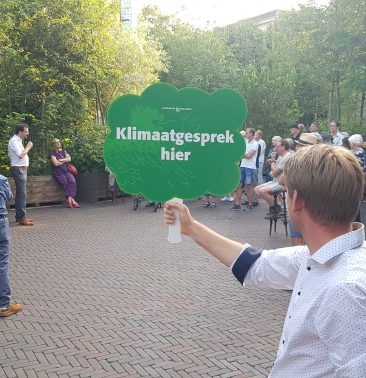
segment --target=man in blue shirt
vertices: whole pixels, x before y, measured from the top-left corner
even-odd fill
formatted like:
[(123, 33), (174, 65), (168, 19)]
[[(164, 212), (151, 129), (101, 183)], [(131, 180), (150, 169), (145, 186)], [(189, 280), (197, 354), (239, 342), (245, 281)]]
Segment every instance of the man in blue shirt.
[(4, 176), (0, 175), (0, 317), (6, 317), (22, 310), (22, 306), (19, 304), (11, 303), (11, 293), (9, 281), (9, 224), (7, 214), (6, 202), (10, 200), (12, 196), (8, 181)]

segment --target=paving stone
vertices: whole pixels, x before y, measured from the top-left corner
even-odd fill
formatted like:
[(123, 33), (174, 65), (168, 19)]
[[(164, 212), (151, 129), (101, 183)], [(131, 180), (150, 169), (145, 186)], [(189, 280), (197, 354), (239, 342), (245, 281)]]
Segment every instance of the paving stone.
[[(156, 213), (143, 207), (133, 212), (131, 198), (124, 202), (83, 204), (81, 209), (68, 209), (64, 207), (34, 208), (28, 210), (28, 216), (35, 220), (34, 227), (23, 227), (11, 222), (11, 265), (10, 278), (14, 300), (24, 305), (24, 311), (12, 317), (0, 319), (0, 377), (143, 377), (266, 377), (274, 361), (290, 294), (286, 291), (263, 290), (250, 285), (241, 287), (228, 269), (186, 237), (177, 245), (169, 245), (166, 240), (168, 228), (164, 223), (161, 209)], [(283, 225), (279, 223), (276, 232), (269, 236), (269, 222), (263, 219), (268, 207), (262, 203), (251, 213), (229, 211), (231, 204), (218, 201), (215, 209), (205, 209), (200, 201), (187, 201), (194, 217), (226, 236), (264, 249), (290, 245), (290, 239), (286, 238)], [(15, 218), (11, 210), (9, 219)]]

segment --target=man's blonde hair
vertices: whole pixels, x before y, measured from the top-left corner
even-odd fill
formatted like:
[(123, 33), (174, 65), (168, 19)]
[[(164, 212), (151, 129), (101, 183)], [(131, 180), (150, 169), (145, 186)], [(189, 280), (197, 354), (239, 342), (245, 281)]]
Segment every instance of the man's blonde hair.
[(308, 146), (299, 150), (291, 157), (287, 161), (285, 165), (284, 172), (289, 196), (292, 197), (295, 189), (302, 200), (304, 200), (305, 206), (313, 220), (321, 224), (336, 225), (344, 225), (353, 221), (358, 211), (364, 190), (364, 176), (359, 162), (351, 152), (342, 148), (329, 146), (324, 144), (317, 144), (319, 145)]

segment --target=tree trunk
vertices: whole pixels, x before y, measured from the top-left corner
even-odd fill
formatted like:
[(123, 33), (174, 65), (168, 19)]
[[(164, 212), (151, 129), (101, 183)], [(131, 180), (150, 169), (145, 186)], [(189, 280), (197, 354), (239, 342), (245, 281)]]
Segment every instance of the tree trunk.
[(96, 99), (96, 103), (97, 107), (96, 111), (97, 113), (96, 115), (97, 121), (102, 123), (102, 125), (105, 125), (105, 118), (101, 99), (99, 86), (98, 81), (98, 75), (96, 71), (95, 72), (95, 81)]
[(340, 75), (338, 71), (337, 75), (337, 79), (336, 83), (337, 87), (337, 120), (340, 121), (341, 121), (341, 106), (340, 89)]
[(360, 129), (362, 128), (364, 119), (364, 114), (365, 102), (366, 92), (364, 89), (361, 95), (361, 99), (360, 114), (360, 123), (359, 125)]
[(335, 85), (335, 81), (334, 77), (333, 77), (331, 85), (331, 89), (329, 94), (329, 98), (328, 115), (328, 123), (330, 123), (332, 116), (332, 110), (334, 94)]
[(44, 118), (45, 110), (46, 100), (45, 93), (42, 89), (41, 91), (41, 98), (40, 117), (42, 121)]

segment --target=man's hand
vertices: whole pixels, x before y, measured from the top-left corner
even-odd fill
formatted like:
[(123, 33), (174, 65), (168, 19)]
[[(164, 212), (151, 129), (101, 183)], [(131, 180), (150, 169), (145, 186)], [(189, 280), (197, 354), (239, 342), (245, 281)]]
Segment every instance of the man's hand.
[(235, 259), (239, 256), (244, 244), (233, 241), (222, 236), (198, 222), (192, 217), (187, 206), (174, 202), (167, 202), (164, 207), (164, 219), (167, 224), (173, 224), (176, 219), (173, 210), (179, 214), (179, 219), (181, 226), (181, 233), (190, 237), (224, 264), (229, 267)]
[(27, 144), (26, 149), (27, 147), (28, 151), (33, 147), (33, 142), (31, 141), (30, 140)]
[(188, 236), (189, 227), (195, 222), (190, 213), (188, 207), (182, 204), (175, 202), (166, 202), (164, 208), (164, 218), (166, 224), (173, 224), (176, 219), (173, 210), (176, 210), (178, 214), (181, 227), (181, 233)]

